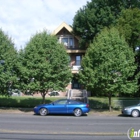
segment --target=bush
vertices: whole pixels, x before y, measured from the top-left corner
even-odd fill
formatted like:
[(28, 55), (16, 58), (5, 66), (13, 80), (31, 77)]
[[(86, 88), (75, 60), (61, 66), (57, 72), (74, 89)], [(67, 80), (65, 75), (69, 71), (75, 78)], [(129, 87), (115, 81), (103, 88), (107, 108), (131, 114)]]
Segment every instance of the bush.
[[(40, 104), (42, 104), (42, 98), (40, 97), (34, 98), (36, 97), (8, 97), (0, 96), (0, 107), (15, 107), (28, 108), (32, 108), (37, 105)], [(55, 99), (56, 101), (56, 98), (48, 97), (50, 98), (46, 98), (46, 103), (49, 103), (54, 101)]]
[[(19, 97), (21, 96), (15, 97), (10, 97), (0, 96), (0, 107), (7, 107), (24, 108), (32, 108), (37, 105), (42, 104), (42, 97)], [(125, 106), (134, 105), (139, 103), (140, 101), (140, 99), (138, 98), (118, 98), (114, 97), (113, 99), (112, 97), (112, 108), (115, 109), (120, 109), (124, 107)], [(108, 98), (106, 97), (90, 97), (88, 98), (89, 100), (89, 104), (91, 109), (108, 109)], [(46, 99), (46, 103), (50, 103), (58, 99), (60, 99), (60, 97), (47, 97)]]

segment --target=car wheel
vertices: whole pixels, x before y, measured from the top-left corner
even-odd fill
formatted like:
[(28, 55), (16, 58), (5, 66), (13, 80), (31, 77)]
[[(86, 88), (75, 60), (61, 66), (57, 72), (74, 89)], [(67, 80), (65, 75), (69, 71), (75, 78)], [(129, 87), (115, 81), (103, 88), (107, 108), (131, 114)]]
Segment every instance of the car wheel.
[(138, 117), (139, 115), (139, 111), (137, 110), (133, 110), (131, 114), (133, 118), (134, 117)]
[(82, 115), (82, 113), (81, 109), (78, 108), (74, 110), (74, 114), (77, 118), (78, 117)]
[(40, 115), (42, 116), (46, 116), (48, 114), (48, 110), (45, 108), (41, 108), (39, 111)]

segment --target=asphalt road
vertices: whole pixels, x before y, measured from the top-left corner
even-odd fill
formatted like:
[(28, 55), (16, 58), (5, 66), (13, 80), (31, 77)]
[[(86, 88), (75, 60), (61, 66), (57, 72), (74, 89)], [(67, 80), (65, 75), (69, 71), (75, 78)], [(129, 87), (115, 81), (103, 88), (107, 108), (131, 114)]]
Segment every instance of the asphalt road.
[(41, 116), (35, 115), (32, 113), (27, 114), (25, 113), (14, 113), (16, 114), (10, 113), (1, 113), (0, 116), (0, 140), (129, 140), (127, 136), (127, 132), (130, 128), (134, 128), (135, 130), (139, 130), (140, 128), (140, 118), (136, 118), (119, 116), (100, 116), (96, 115), (96, 116), (93, 115), (78, 117), (63, 115), (55, 115)]

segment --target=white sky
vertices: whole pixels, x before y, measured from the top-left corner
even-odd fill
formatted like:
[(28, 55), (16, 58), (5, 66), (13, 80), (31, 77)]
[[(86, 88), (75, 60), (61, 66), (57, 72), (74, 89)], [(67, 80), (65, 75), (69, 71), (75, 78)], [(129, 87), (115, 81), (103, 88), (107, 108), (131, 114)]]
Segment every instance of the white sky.
[(37, 31), (41, 31), (45, 29), (51, 32), (57, 28), (62, 22), (66, 22), (67, 24), (72, 25), (73, 21), (73, 19), (77, 11), (85, 5), (87, 4), (87, 1), (92, 1), (90, 0), (0, 0), (0, 27), (8, 36), (12, 38), (12, 39), (15, 44), (15, 46), (18, 50), (25, 47), (25, 45), (29, 40), (32, 35), (36, 34)]

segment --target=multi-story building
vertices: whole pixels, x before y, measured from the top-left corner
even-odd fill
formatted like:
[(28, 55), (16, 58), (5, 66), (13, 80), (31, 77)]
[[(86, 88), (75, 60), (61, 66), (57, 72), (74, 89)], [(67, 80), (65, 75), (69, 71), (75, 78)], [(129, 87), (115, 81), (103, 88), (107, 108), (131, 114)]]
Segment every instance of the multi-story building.
[(72, 28), (64, 22), (61, 25), (56, 28), (56, 30), (54, 30), (53, 34), (57, 36), (60, 43), (63, 43), (69, 56), (71, 71), (73, 75), (72, 81), (71, 82), (68, 86), (67, 88), (70, 89), (82, 89), (82, 86), (79, 84), (77, 75), (79, 71), (79, 70), (81, 67), (81, 63), (82, 57), (85, 53), (86, 50), (85, 49), (81, 49), (81, 47), (79, 45), (79, 38), (72, 33)]

